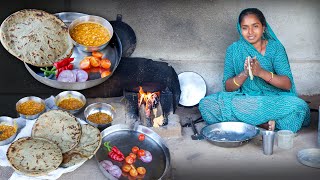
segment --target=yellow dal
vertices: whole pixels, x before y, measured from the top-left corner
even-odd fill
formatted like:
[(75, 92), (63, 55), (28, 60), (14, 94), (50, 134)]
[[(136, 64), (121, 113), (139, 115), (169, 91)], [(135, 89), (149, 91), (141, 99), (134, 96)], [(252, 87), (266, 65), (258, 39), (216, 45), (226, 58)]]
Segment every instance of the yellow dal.
[(0, 134), (0, 141), (2, 141), (9, 138), (10, 137), (14, 134), (16, 133), (17, 129), (17, 128), (12, 126), (6, 125), (1, 124), (0, 127), (0, 132), (1, 130), (2, 134)]
[(96, 112), (98, 113), (94, 113), (88, 116), (87, 119), (96, 124), (106, 124), (112, 122), (112, 117), (108, 114), (100, 112)]
[(59, 107), (67, 110), (74, 110), (79, 109), (84, 106), (84, 104), (81, 100), (76, 98), (70, 97), (71, 98), (66, 98), (60, 101), (58, 104)]
[(17, 106), (17, 112), (24, 115), (33, 115), (37, 114), (41, 112), (45, 109), (45, 105), (42, 103), (31, 100), (29, 100)]
[(99, 46), (105, 43), (110, 40), (110, 34), (106, 28), (101, 25), (97, 23), (93, 23), (89, 22), (91, 23), (82, 23), (75, 26), (70, 32), (70, 34), (72, 38), (73, 39), (80, 44), (87, 46)]

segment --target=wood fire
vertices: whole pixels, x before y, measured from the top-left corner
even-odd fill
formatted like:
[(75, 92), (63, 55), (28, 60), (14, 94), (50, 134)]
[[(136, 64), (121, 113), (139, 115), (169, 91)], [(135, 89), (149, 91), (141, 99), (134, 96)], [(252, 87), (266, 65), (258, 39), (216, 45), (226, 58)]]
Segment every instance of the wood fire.
[(155, 92), (144, 92), (144, 91), (141, 86), (139, 86), (138, 101), (139, 112), (140, 120), (141, 120), (143, 125), (148, 126), (158, 127), (162, 125), (164, 121), (163, 113), (162, 110), (160, 102), (160, 93), (159, 91)]

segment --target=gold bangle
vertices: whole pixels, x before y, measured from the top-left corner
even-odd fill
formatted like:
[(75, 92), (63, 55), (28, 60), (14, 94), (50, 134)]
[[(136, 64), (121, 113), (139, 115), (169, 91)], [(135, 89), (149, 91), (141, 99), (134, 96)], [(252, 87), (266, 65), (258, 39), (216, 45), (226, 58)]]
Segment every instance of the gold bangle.
[(235, 76), (233, 79), (234, 84), (239, 87), (241, 86), (235, 81)]
[(270, 83), (274, 76), (273, 72), (269, 72), (271, 73), (271, 78), (266, 82), (269, 83)]

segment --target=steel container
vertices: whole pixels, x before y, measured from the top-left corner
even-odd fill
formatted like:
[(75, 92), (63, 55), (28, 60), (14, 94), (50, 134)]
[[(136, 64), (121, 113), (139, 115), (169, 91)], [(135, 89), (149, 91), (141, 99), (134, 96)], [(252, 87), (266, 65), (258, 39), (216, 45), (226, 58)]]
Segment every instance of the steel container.
[[(14, 119), (10, 117), (6, 116), (1, 116), (0, 119), (0, 124), (2, 124), (12, 126), (18, 126), (14, 123), (16, 123)], [(10, 144), (15, 138), (17, 134), (18, 128), (15, 133), (10, 137), (4, 140), (0, 141), (0, 146)]]
[(111, 105), (106, 103), (102, 103), (98, 102), (99, 103), (95, 103), (88, 105), (84, 111), (85, 121), (93, 126), (97, 127), (98, 129), (102, 130), (108, 127), (112, 124), (112, 120), (110, 123), (101, 124), (97, 124), (87, 119), (89, 115), (99, 112), (105, 113), (111, 116), (112, 119), (114, 119), (116, 112), (115, 114), (115, 109)]
[[(23, 103), (30, 100), (40, 103), (44, 105), (44, 107), (46, 107), (45, 102), (44, 100), (39, 97), (33, 96), (27, 96), (29, 97), (25, 97), (19, 100), (16, 104), (16, 111), (18, 107), (18, 106)], [(18, 113), (20, 117), (25, 118), (23, 119), (33, 120), (37, 118), (43, 113), (46, 111), (46, 108), (43, 108), (45, 109), (40, 112), (36, 114), (32, 115), (26, 115), (22, 114), (17, 111), (17, 113)]]
[[(60, 93), (57, 96), (56, 95), (54, 100), (56, 105), (60, 110), (66, 111), (72, 114), (76, 114), (80, 112), (85, 107), (86, 103), (86, 99), (84, 95), (79, 92), (75, 91), (64, 91)], [(83, 105), (82, 107), (77, 109), (71, 110), (65, 109), (58, 106), (61, 101), (67, 98), (75, 98), (80, 100), (81, 102), (82, 100)]]
[(99, 51), (105, 48), (108, 44), (110, 40), (103, 44), (99, 46), (87, 46), (80, 44), (73, 39), (72, 38), (70, 34), (71, 30), (78, 25), (82, 23), (93, 22), (93, 23), (97, 23), (101, 25), (108, 30), (108, 31), (110, 35), (110, 39), (112, 38), (113, 34), (113, 28), (111, 24), (105, 19), (101, 17), (92, 15), (86, 15), (78, 18), (71, 22), (71, 23), (68, 30), (69, 31), (69, 35), (72, 41), (76, 48), (78, 48), (83, 51), (88, 52)]

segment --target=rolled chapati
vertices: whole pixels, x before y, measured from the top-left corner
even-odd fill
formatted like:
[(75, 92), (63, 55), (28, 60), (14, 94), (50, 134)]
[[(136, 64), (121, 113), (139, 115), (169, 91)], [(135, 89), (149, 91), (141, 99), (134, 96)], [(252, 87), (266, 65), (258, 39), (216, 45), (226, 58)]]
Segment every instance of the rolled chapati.
[(2, 23), (0, 29), (0, 40), (5, 49), (14, 56), (27, 63), (39, 67), (43, 67), (52, 66), (54, 62), (56, 62), (60, 60), (71, 56), (73, 48), (73, 45), (68, 33), (68, 28), (62, 20), (51, 14), (41, 10), (29, 9), (25, 9), (16, 12), (7, 17)]
[(74, 148), (79, 144), (81, 136), (81, 125), (77, 120), (75, 116), (65, 111), (59, 110), (51, 110), (46, 112), (39, 116), (33, 126), (32, 131), (32, 137), (38, 137), (47, 139), (57, 144), (60, 149), (61, 149), (62, 153), (68, 152)]
[(99, 148), (100, 147), (102, 138), (99, 129), (88, 124), (83, 124), (82, 127), (82, 133), (81, 137), (80, 142), (74, 149), (63, 154), (63, 161), (61, 165), (63, 167), (69, 167), (85, 161), (92, 158)]
[(60, 164), (61, 164), (62, 160), (62, 153), (59, 147), (54, 143), (45, 139), (39, 138), (25, 137), (17, 140), (10, 145), (7, 151), (7, 158), (11, 165), (13, 169), (22, 174), (30, 176), (37, 176), (46, 175), (51, 172), (57, 169)]

